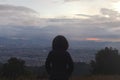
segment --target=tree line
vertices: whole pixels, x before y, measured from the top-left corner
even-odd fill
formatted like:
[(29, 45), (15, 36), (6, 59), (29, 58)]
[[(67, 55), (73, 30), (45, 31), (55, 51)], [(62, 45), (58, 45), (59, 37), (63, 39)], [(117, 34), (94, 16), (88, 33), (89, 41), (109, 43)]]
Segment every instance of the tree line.
[[(105, 47), (105, 48), (98, 51), (95, 55), (95, 59), (91, 61), (90, 66), (91, 64), (92, 69), (90, 69), (92, 75), (93, 74), (100, 74), (105, 75), (116, 74), (120, 74), (120, 55), (118, 50), (111, 47), (109, 48), (110, 47)], [(2, 65), (0, 72), (0, 76), (2, 77), (6, 77), (10, 79), (15, 80), (15, 78), (19, 77), (20, 76), (25, 76), (30, 74), (30, 72), (26, 65), (25, 66), (25, 61), (21, 59), (17, 59), (16, 57), (11, 57), (13, 58), (8, 59), (8, 61)], [(47, 75), (45, 74), (43, 75), (41, 76), (43, 76)]]
[(92, 74), (105, 74), (103, 75), (107, 74), (105, 75), (110, 74), (108, 75), (115, 74), (120, 74), (120, 55), (117, 49), (113, 49), (112, 47), (108, 48), (110, 47), (105, 47), (105, 48), (98, 51), (95, 56), (95, 60), (92, 60), (91, 63), (92, 71), (91, 69)]

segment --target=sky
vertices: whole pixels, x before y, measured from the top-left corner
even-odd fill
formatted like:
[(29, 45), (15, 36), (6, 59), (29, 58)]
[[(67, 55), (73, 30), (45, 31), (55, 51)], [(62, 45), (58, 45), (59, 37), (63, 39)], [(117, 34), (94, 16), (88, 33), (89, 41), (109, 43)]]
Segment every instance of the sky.
[(6, 25), (8, 30), (9, 30), (8, 26), (12, 26), (11, 28), (18, 26), (22, 28), (23, 27), (27, 26), (28, 28), (32, 28), (28, 26), (33, 26), (40, 29), (48, 28), (47, 30), (42, 33), (49, 33), (52, 35), (56, 34), (56, 35), (60, 34), (65, 35), (71, 37), (71, 39), (76, 40), (81, 40), (100, 41), (107, 41), (120, 42), (120, 0), (0, 0), (0, 25), (1, 33), (8, 33), (10, 35), (20, 34), (16, 32), (12, 32), (5, 30), (8, 32), (4, 32), (3, 30), (3, 26), (6, 27)]

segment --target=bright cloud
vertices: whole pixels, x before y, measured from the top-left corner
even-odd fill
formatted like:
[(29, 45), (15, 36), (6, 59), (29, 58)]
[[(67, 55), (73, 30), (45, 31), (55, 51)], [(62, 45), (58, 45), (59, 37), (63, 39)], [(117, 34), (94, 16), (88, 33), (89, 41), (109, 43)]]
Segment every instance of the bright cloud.
[(9, 0), (0, 0), (0, 3), (3, 4), (7, 4), (20, 6), (24, 6), (32, 9), (38, 12), (42, 18), (43, 17), (50, 18), (50, 17), (54, 18), (55, 17), (66, 16), (71, 17), (76, 17), (71, 15), (75, 14), (80, 14), (95, 15), (99, 14), (99, 10), (102, 8), (108, 8), (116, 10), (114, 8), (114, 4), (116, 4), (116, 6), (119, 0), (11, 0), (13, 1)]
[(86, 38), (86, 40), (91, 41), (101, 41), (101, 39), (97, 38)]

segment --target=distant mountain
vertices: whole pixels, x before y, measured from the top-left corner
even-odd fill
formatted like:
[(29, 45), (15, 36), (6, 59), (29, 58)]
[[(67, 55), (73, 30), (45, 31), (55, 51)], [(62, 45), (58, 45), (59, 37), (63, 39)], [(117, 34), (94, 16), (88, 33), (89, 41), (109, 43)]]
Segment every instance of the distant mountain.
[[(73, 31), (74, 33), (73, 29), (74, 30), (70, 25), (69, 27), (55, 26), (50, 25), (45, 27), (33, 26), (11, 26), (7, 25), (9, 26), (0, 26), (0, 47), (50, 47), (52, 43), (53, 38), (57, 35), (60, 34), (62, 34), (70, 38), (69, 40), (70, 48), (91, 48), (100, 49), (107, 46), (112, 46), (116, 48), (120, 48), (120, 42), (104, 42), (88, 41), (84, 41), (72, 40), (71, 37), (72, 39), (74, 34)], [(79, 28), (78, 27), (74, 27), (77, 28), (75, 29), (79, 31)]]
[[(30, 48), (34, 47), (32, 48), (37, 47), (41, 47), (46, 48), (47, 47), (51, 47), (52, 41), (52, 39), (45, 36), (44, 37), (32, 38), (27, 39), (21, 38), (17, 38), (13, 37), (15, 38), (11, 37), (0, 37), (0, 47), (10, 47), (13, 48), (11, 47), (16, 48)], [(120, 47), (120, 42), (102, 42), (88, 41), (69, 41), (70, 47), (70, 48), (79, 49), (85, 48), (94, 49), (100, 49), (106, 47), (106, 46), (115, 48), (119, 49)]]
[(0, 37), (0, 47), (6, 47), (10, 48), (8, 47), (13, 48), (29, 48), (34, 47), (32, 48), (37, 47), (48, 47), (50, 45), (50, 41), (49, 43), (47, 39), (38, 39), (40, 38), (36, 39), (22, 39), (12, 38), (8, 38)]

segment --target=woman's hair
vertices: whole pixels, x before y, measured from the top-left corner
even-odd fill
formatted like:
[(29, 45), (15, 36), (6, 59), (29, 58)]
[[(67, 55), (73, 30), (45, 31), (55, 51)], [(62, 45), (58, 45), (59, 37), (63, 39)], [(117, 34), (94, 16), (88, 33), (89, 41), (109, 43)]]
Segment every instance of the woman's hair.
[(52, 49), (55, 50), (67, 50), (69, 46), (67, 39), (63, 36), (61, 35), (56, 36), (53, 40), (52, 45)]

